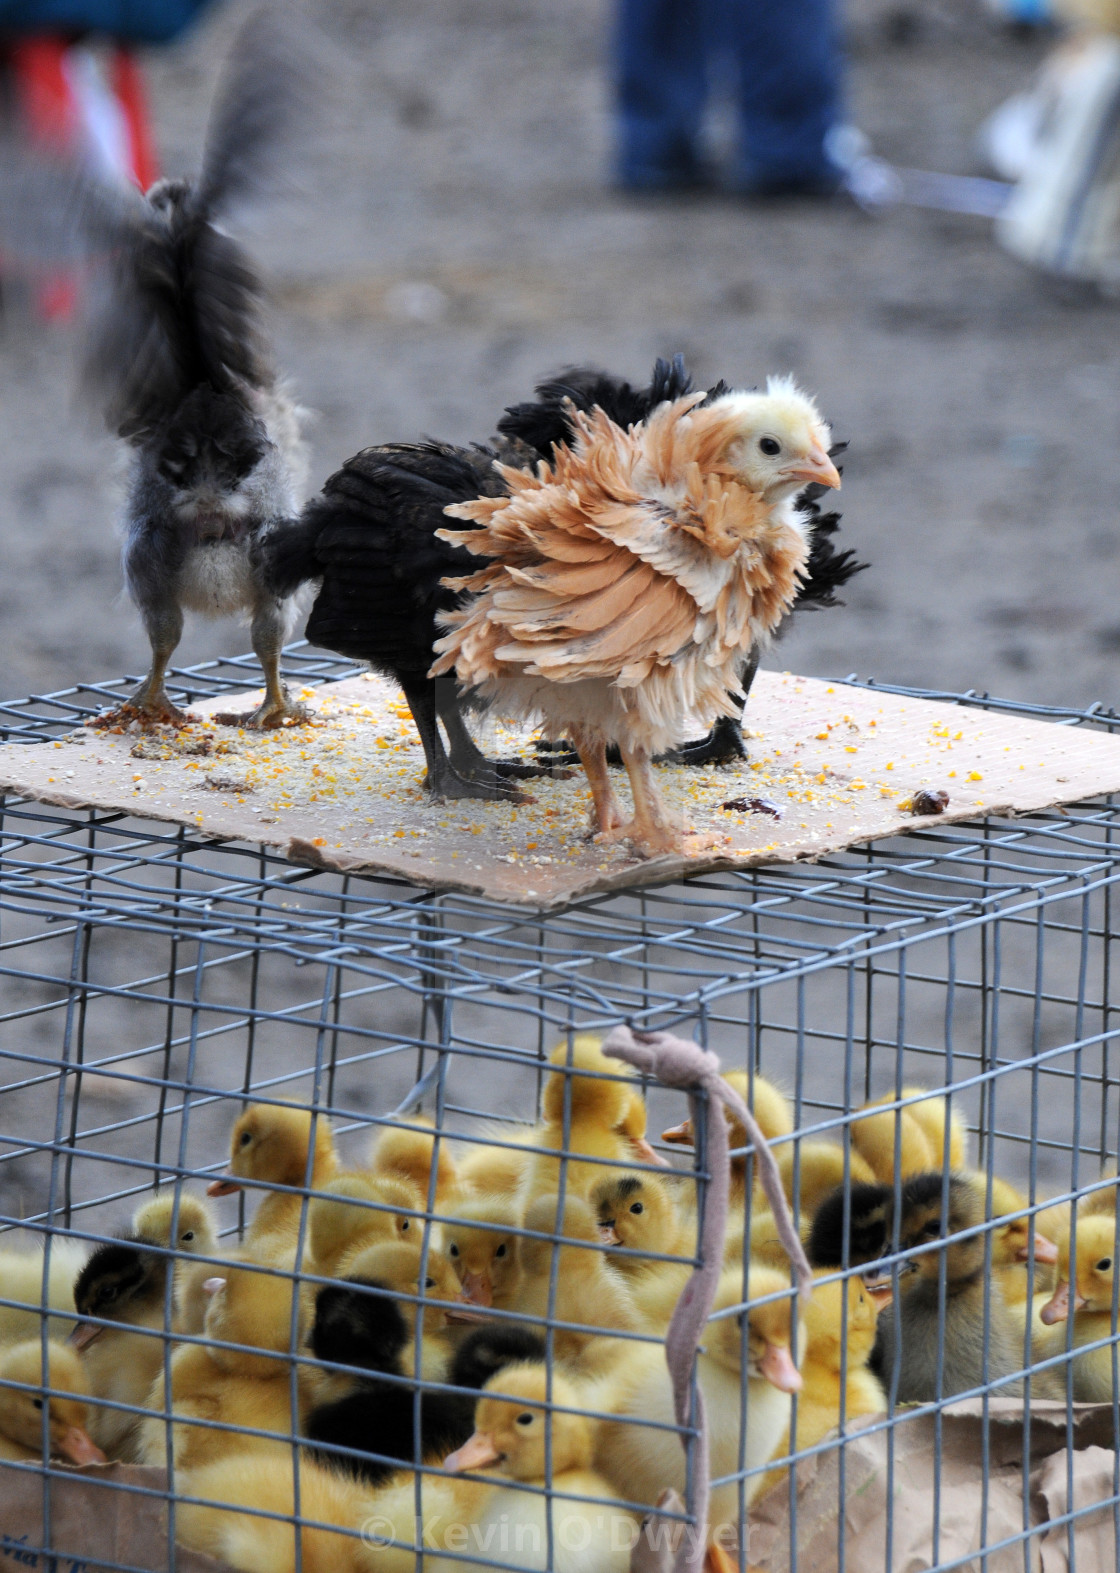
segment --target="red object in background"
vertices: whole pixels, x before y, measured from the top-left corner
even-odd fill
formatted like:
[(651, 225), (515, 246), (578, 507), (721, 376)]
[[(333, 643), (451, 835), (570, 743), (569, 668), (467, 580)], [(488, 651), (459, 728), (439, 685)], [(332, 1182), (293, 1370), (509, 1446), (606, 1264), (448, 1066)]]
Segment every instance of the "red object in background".
[[(8, 48), (19, 110), (28, 139), (38, 145), (63, 151), (80, 147), (88, 140), (82, 105), (76, 95), (66, 61), (73, 41), (54, 34), (13, 39)], [(158, 174), (146, 94), (140, 69), (132, 50), (119, 43), (112, 43), (107, 91), (111, 94), (122, 117), (125, 140), (123, 173), (146, 191)], [(77, 283), (69, 273), (41, 280), (35, 290), (41, 312), (48, 321), (68, 317), (75, 307)]]

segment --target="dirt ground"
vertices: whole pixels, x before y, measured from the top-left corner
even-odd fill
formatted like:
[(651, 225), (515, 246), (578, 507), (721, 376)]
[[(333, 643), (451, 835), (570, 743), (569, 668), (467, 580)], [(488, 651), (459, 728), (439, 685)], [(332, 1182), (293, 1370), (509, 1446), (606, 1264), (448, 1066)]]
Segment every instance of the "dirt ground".
[[(769, 371), (792, 371), (815, 391), (849, 449), (842, 503), (847, 537), (872, 563), (841, 612), (806, 617), (772, 658), (775, 665), (817, 675), (861, 674), (937, 687), (982, 689), (1044, 702), (1113, 702), (1120, 626), (1113, 585), (1119, 543), (1108, 498), (1119, 475), (1115, 307), (1056, 288), (1000, 254), (986, 220), (903, 209), (872, 220), (852, 208), (791, 206), (762, 210), (719, 198), (650, 206), (610, 191), (609, 3), (600, 0), (314, 0), (338, 56), (339, 103), (312, 158), (306, 198), (255, 221), (251, 239), (273, 282), (282, 361), (310, 411), (314, 485), (363, 444), (429, 433), (460, 439), (487, 435), (503, 406), (562, 363), (588, 359), (639, 377), (657, 354), (684, 350), (700, 378), (754, 383)], [(44, 328), (10, 312), (0, 344), (0, 598), (5, 658), (0, 684), (9, 697), (143, 668), (146, 642), (120, 590), (112, 445), (72, 402), (73, 327)], [(852, 1), (847, 17), (851, 115), (886, 158), (943, 171), (976, 173), (975, 130), (987, 113), (1029, 78), (1047, 43), (1002, 31), (977, 0)], [(160, 149), (166, 170), (194, 169), (215, 73), (246, 5), (219, 6), (184, 42), (148, 61)], [(193, 624), (180, 651), (183, 662), (246, 647), (244, 629)]]

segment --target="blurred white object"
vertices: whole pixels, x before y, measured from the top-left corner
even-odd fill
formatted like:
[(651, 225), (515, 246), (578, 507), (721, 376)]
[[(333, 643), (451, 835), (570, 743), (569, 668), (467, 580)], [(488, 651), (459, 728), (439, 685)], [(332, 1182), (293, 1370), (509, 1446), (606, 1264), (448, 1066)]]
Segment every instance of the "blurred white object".
[(997, 224), (996, 236), (1005, 249), (1029, 264), (1055, 274), (1094, 283), (1109, 289), (1120, 287), (1120, 38), (1085, 34), (1052, 55), (1034, 91), (1041, 109), (1028, 161)]
[(996, 175), (1007, 181), (1017, 182), (1025, 175), (1035, 157), (1045, 118), (1046, 105), (1040, 92), (1029, 91), (1014, 95), (997, 108), (981, 126), (977, 136), (977, 150)]

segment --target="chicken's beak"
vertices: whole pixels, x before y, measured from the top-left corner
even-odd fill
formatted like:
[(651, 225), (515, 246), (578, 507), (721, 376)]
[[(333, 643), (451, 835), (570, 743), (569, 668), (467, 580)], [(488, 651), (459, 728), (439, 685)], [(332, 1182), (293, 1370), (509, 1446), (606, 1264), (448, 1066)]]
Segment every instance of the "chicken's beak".
[(492, 1307), (492, 1289), (490, 1281), (485, 1275), (477, 1273), (468, 1273), (463, 1283), (463, 1293), (465, 1300), (473, 1304), (484, 1307)]
[(819, 444), (813, 444), (808, 453), (803, 459), (789, 466), (785, 473), (791, 478), (809, 483), (815, 483), (834, 489), (841, 487), (841, 477), (834, 463)]
[(763, 1356), (758, 1365), (759, 1373), (779, 1391), (792, 1393), (800, 1390), (802, 1386), (802, 1378), (794, 1363), (790, 1350), (786, 1345), (769, 1343)]
[(661, 1139), (667, 1143), (692, 1145), (694, 1140), (691, 1120), (686, 1119), (678, 1125), (670, 1128), (662, 1132)]
[(646, 1163), (662, 1167), (670, 1167), (668, 1161), (654, 1149), (645, 1137), (632, 1137), (631, 1145), (636, 1155)]
[(69, 1427), (56, 1444), (59, 1455), (77, 1465), (107, 1462), (105, 1455), (94, 1443), (85, 1431), (79, 1427)]
[(80, 1351), (86, 1348), (102, 1335), (104, 1328), (88, 1322), (79, 1322), (73, 1329), (67, 1339), (67, 1343), (76, 1350)]
[(207, 1188), (207, 1195), (215, 1197), (228, 1195), (237, 1193), (243, 1188), (231, 1178), (221, 1178), (210, 1183)]
[[(1035, 1262), (1049, 1264), (1056, 1263), (1060, 1255), (1057, 1245), (1042, 1234), (1035, 1233), (1033, 1246)], [(1029, 1242), (1018, 1251), (1016, 1259), (1023, 1262), (1029, 1261), (1030, 1253), (1030, 1247)]]
[(599, 1229), (600, 1239), (604, 1244), (614, 1246), (619, 1246), (623, 1243), (613, 1223), (600, 1224)]
[(480, 1470), (500, 1462), (503, 1456), (496, 1447), (493, 1440), (487, 1433), (475, 1432), (461, 1448), (447, 1456), (442, 1463), (445, 1470), (457, 1472)]

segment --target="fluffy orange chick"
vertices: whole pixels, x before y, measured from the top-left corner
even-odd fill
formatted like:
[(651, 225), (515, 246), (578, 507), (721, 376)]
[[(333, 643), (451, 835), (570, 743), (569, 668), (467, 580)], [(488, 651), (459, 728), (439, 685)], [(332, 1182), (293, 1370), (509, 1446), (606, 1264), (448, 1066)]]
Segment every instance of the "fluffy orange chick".
[(657, 1259), (663, 1256), (691, 1259), (696, 1248), (695, 1218), (687, 1221), (679, 1209), (670, 1186), (651, 1175), (631, 1173), (601, 1181), (591, 1195), (603, 1242), (618, 1249), (609, 1256), (609, 1265), (624, 1275), (637, 1309), (650, 1328), (666, 1327), (692, 1269), (690, 1260), (668, 1261)]
[(444, 1230), (443, 1249), (457, 1274), (465, 1301), (481, 1308), (515, 1309), (520, 1279), (517, 1225), (520, 1219), (514, 1202), (496, 1197), (482, 1197), (459, 1202), (456, 1217), (447, 1223)]
[[(291, 1279), (232, 1265), (220, 1276), (207, 1281), (210, 1297), (203, 1330), (210, 1343), (180, 1345), (171, 1358), (170, 1408), (174, 1419), (171, 1444), (175, 1466), (190, 1469), (228, 1455), (255, 1452), (286, 1455), (289, 1445), (278, 1437), (253, 1436), (241, 1428), (289, 1436), (298, 1431), (301, 1416), (292, 1412), (291, 1351), (300, 1347), (305, 1316)], [(146, 1405), (154, 1414), (142, 1422), (140, 1430), (140, 1461), (160, 1465), (167, 1464), (166, 1386), (163, 1372), (156, 1378)], [(304, 1411), (311, 1391), (306, 1369), (299, 1368), (296, 1384), (298, 1408)], [(218, 1422), (222, 1429), (191, 1425), (192, 1420)], [(243, 1345), (247, 1348), (225, 1348), (224, 1344)]]
[(105, 1456), (87, 1434), (89, 1384), (77, 1351), (58, 1343), (47, 1343), (47, 1382), (44, 1388), (44, 1355), (41, 1340), (33, 1337), (0, 1351), (0, 1459), (25, 1462), (40, 1461), (43, 1456), (43, 1417), (45, 1405), (47, 1416), (47, 1439), (49, 1455), (76, 1464), (105, 1462)]
[(404, 1123), (383, 1127), (376, 1140), (370, 1160), (371, 1170), (376, 1178), (394, 1178), (410, 1185), (423, 1197), (422, 1205), (427, 1208), (433, 1161), (436, 1165), (435, 1209), (442, 1212), (452, 1210), (460, 1189), (456, 1165), (448, 1140), (443, 1137), (437, 1138), (432, 1120), (423, 1114), (414, 1114)]
[[(867, 1368), (876, 1340), (879, 1307), (857, 1274), (846, 1281), (816, 1282), (809, 1303), (802, 1308), (802, 1354), (799, 1367), (802, 1380), (796, 1411), (796, 1429), (791, 1445), (791, 1430), (789, 1426), (772, 1454), (776, 1458), (815, 1445), (843, 1422), (886, 1412), (887, 1404), (881, 1381)], [(763, 1491), (788, 1478), (788, 1465), (769, 1472), (764, 1478)]]
[[(244, 1189), (240, 1182), (247, 1179), (265, 1185), (320, 1189), (336, 1171), (337, 1163), (329, 1121), (305, 1109), (285, 1104), (250, 1105), (235, 1123), (231, 1136), (230, 1174), (210, 1183), (207, 1194), (216, 1196), (232, 1194)], [(245, 1249), (254, 1259), (291, 1266), (297, 1249), (304, 1197), (280, 1190), (261, 1196), (246, 1233)], [(309, 1151), (314, 1147), (309, 1170)]]
[[(409, 1211), (422, 1210), (425, 1204), (416, 1189), (402, 1181), (386, 1177), (379, 1179), (359, 1171), (339, 1174), (325, 1184), (324, 1192), (309, 1201), (307, 1239), (311, 1260), (308, 1268), (323, 1277), (346, 1277), (348, 1259), (357, 1252), (380, 1241), (421, 1239), (424, 1220), (409, 1216)], [(397, 1207), (408, 1211), (394, 1212)]]
[[(635, 1162), (665, 1165), (646, 1139), (646, 1110), (640, 1087), (621, 1062), (603, 1054), (598, 1038), (582, 1035), (556, 1048), (549, 1058), (555, 1069), (546, 1080), (542, 1100), (542, 1119), (535, 1136), (535, 1147), (524, 1172), (520, 1196), (523, 1206), (537, 1196), (559, 1190), (561, 1160), (549, 1154), (561, 1151), (631, 1167)], [(581, 1163), (568, 1156), (566, 1163), (566, 1194), (587, 1199), (594, 1187), (613, 1171), (602, 1163)]]
[[(830, 433), (814, 404), (787, 379), (771, 379), (765, 393), (694, 394), (659, 406), (648, 420), (623, 432), (601, 410), (572, 416), (575, 438), (535, 471), (501, 467), (509, 494), (455, 505), (446, 512), (480, 527), (438, 534), (490, 561), (473, 576), (444, 583), (473, 593), (464, 608), (447, 614), (431, 676), (455, 672), (464, 687), (480, 690), (503, 715), (543, 718), (548, 735), (573, 739), (595, 801), (592, 828), (605, 841), (626, 838), (647, 855), (680, 851), (687, 826), (666, 807), (654, 779), (653, 757), (684, 742), (697, 722), (739, 713), (728, 691), (737, 691), (745, 659), (765, 647), (792, 604), (807, 557), (806, 521), (794, 500), (809, 482), (838, 487), (840, 477), (828, 454)], [(614, 794), (606, 766), (606, 749), (617, 742), (630, 779), (635, 811), (627, 821)]]

